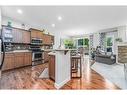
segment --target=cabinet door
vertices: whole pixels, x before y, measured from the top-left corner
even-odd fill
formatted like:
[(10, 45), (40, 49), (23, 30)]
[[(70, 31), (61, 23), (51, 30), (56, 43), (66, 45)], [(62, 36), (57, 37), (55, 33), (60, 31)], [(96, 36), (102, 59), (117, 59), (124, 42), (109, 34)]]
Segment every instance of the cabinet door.
[(23, 30), (18, 30), (17, 36), (18, 38), (18, 43), (23, 43)]
[(51, 55), (49, 57), (49, 77), (54, 80), (55, 80), (55, 56)]
[(49, 61), (49, 57), (48, 53), (50, 52), (46, 51), (44, 53), (44, 62), (48, 62)]
[(45, 34), (42, 34), (42, 38), (41, 38), (43, 42), (44, 45), (45, 43)]
[(36, 38), (37, 34), (37, 32), (35, 31), (31, 31), (31, 38)]
[(54, 44), (54, 36), (51, 36), (51, 44)]
[(30, 42), (30, 32), (24, 31), (23, 32), (23, 43), (29, 44)]
[(43, 44), (51, 44), (51, 36), (44, 34), (43, 37)]
[(24, 66), (32, 65), (32, 53), (30, 52), (26, 53), (25, 52), (24, 61)]
[(23, 38), (21, 37), (23, 37), (22, 32), (23, 34), (23, 30), (17, 29), (13, 29), (12, 34), (13, 32), (13, 43), (22, 43), (23, 42)]
[(13, 43), (17, 43), (17, 38), (18, 40), (17, 36), (17, 32), (16, 29), (13, 29), (12, 33), (13, 35)]
[(40, 39), (42, 39), (42, 34), (43, 36), (42, 32), (38, 31), (36, 33), (36, 37)]
[(3, 65), (2, 70), (6, 70), (13, 69), (15, 67), (14, 58), (14, 54), (12, 53), (6, 53), (5, 56), (4, 64)]
[(15, 68), (24, 66), (24, 53), (15, 53), (14, 56), (15, 54), (14, 58), (15, 56)]

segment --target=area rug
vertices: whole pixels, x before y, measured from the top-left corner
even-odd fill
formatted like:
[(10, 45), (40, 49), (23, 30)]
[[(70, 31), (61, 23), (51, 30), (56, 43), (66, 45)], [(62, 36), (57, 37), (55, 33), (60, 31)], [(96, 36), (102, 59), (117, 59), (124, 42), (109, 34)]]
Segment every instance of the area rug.
[(49, 78), (48, 68), (45, 68), (39, 77), (40, 78), (45, 79)]
[(110, 81), (116, 85), (120, 88), (123, 89), (127, 89), (127, 80), (125, 80), (124, 73), (124, 66), (122, 65), (117, 64), (109, 65), (101, 63), (98, 63), (96, 62), (90, 67), (102, 76)]

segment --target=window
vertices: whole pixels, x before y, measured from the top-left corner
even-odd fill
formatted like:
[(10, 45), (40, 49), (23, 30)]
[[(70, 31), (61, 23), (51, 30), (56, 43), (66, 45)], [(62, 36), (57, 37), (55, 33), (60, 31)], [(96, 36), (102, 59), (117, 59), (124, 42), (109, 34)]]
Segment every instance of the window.
[(107, 37), (106, 41), (107, 39), (106, 44), (107, 48), (107, 52), (112, 52), (113, 40), (113, 38), (111, 37)]
[(83, 46), (83, 39), (78, 39), (78, 46)]
[(87, 38), (83, 38), (85, 39), (78, 39), (78, 46), (85, 47), (89, 47), (89, 39)]

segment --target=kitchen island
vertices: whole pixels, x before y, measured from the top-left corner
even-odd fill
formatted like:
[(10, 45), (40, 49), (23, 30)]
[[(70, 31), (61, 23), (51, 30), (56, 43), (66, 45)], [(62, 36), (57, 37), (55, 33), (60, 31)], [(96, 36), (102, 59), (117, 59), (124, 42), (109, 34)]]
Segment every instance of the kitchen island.
[(55, 80), (55, 86), (58, 90), (60, 88), (66, 83), (70, 80), (71, 76), (69, 75), (71, 74), (70, 70), (71, 72), (70, 67), (71, 69), (70, 65), (71, 67), (70, 52), (71, 50), (75, 50), (73, 49), (55, 49), (54, 52), (52, 52), (48, 53), (50, 57), (49, 58), (50, 62), (49, 60), (49, 77), (54, 80)]

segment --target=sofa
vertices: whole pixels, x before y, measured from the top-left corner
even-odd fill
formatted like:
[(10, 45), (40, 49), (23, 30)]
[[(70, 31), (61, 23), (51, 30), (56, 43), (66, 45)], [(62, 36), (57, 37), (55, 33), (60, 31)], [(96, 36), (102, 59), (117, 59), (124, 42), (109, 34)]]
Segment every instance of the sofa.
[(113, 65), (112, 64), (116, 63), (116, 55), (108, 55), (104, 54), (106, 55), (102, 54), (96, 54), (95, 57), (95, 61), (100, 63), (104, 63), (109, 65)]

